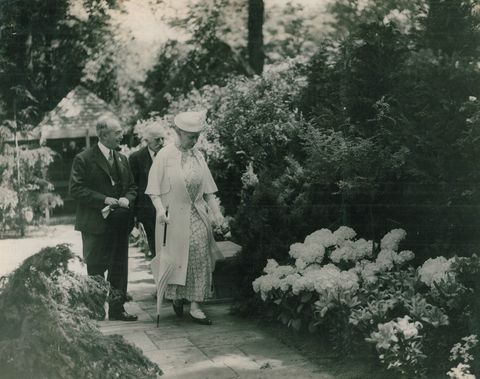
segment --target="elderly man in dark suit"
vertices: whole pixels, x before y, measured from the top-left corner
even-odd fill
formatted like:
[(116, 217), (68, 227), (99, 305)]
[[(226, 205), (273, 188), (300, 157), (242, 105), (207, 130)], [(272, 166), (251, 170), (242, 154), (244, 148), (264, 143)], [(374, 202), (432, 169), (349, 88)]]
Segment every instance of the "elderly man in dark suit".
[(147, 237), (150, 253), (150, 257), (156, 256), (155, 239), (155, 231), (156, 211), (149, 196), (144, 194), (147, 185), (149, 172), (151, 165), (156, 154), (163, 146), (165, 135), (164, 129), (160, 125), (152, 124), (146, 128), (143, 135), (143, 139), (146, 143), (146, 146), (135, 152), (130, 155), (129, 160), (135, 182), (138, 187), (138, 196), (135, 205), (135, 213), (138, 222), (141, 222), (145, 230)]
[(109, 319), (128, 321), (136, 321), (138, 316), (129, 314), (123, 309), (126, 298), (128, 279), (128, 239), (133, 226), (133, 215), (132, 206), (136, 196), (136, 187), (127, 158), (116, 151), (123, 137), (123, 131), (118, 121), (113, 118), (105, 116), (98, 119), (96, 129), (99, 140), (97, 144), (76, 155), (73, 162), (70, 179), (70, 194), (77, 202), (76, 222), (75, 229), (82, 232), (83, 256), (86, 261), (88, 274), (103, 276), (108, 269), (107, 279), (111, 285), (111, 294), (109, 302)]

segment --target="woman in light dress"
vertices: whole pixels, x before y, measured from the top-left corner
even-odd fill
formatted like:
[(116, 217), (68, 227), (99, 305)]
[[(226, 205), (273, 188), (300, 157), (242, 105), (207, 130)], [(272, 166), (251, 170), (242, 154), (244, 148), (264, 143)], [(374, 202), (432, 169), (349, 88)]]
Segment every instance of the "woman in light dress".
[[(152, 264), (168, 264), (172, 268), (168, 274), (165, 298), (173, 300), (173, 309), (179, 318), (183, 316), (183, 303), (190, 302), (189, 316), (193, 321), (209, 326), (212, 322), (200, 308), (200, 304), (210, 294), (212, 286), (212, 274), (216, 260), (220, 258), (221, 254), (214, 240), (210, 220), (219, 225), (223, 224), (223, 217), (214, 196), (217, 188), (203, 155), (195, 146), (206, 119), (206, 112), (184, 112), (177, 115), (174, 120), (177, 141), (162, 148), (157, 154), (150, 170), (146, 192), (151, 197), (156, 210), (156, 241), (158, 260), (152, 261)], [(167, 225), (167, 234), (164, 242), (165, 222)]]

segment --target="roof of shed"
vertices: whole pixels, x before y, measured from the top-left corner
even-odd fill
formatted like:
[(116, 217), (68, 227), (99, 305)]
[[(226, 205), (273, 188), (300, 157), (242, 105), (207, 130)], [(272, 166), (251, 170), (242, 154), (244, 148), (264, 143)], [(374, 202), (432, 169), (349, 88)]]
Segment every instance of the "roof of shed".
[(52, 139), (76, 138), (85, 137), (86, 135), (95, 136), (96, 134), (95, 127), (97, 119), (103, 115), (108, 115), (117, 119), (114, 108), (84, 87), (79, 85), (65, 96), (52, 111), (49, 112), (38, 125), (41, 130), (41, 140)]

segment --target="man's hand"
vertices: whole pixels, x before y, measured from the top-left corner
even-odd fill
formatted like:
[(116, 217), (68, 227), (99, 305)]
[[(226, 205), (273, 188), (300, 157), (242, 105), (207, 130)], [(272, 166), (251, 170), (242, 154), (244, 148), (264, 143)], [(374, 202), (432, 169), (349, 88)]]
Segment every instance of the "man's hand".
[(118, 199), (118, 205), (123, 208), (128, 208), (129, 206), (129, 200), (127, 198), (123, 197), (122, 197)]
[(113, 207), (117, 206), (119, 205), (119, 201), (117, 199), (110, 197), (106, 197), (104, 201), (105, 204), (110, 206)]

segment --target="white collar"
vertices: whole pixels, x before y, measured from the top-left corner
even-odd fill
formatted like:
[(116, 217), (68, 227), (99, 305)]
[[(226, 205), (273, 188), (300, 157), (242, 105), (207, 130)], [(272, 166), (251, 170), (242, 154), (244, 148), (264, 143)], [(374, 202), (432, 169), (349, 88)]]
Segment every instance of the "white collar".
[(153, 161), (155, 157), (155, 155), (156, 155), (154, 151), (147, 147), (148, 150), (151, 158), (152, 160)]
[(100, 150), (107, 160), (108, 162), (111, 149), (110, 149), (103, 144), (99, 141), (98, 142), (98, 146), (100, 149)]

